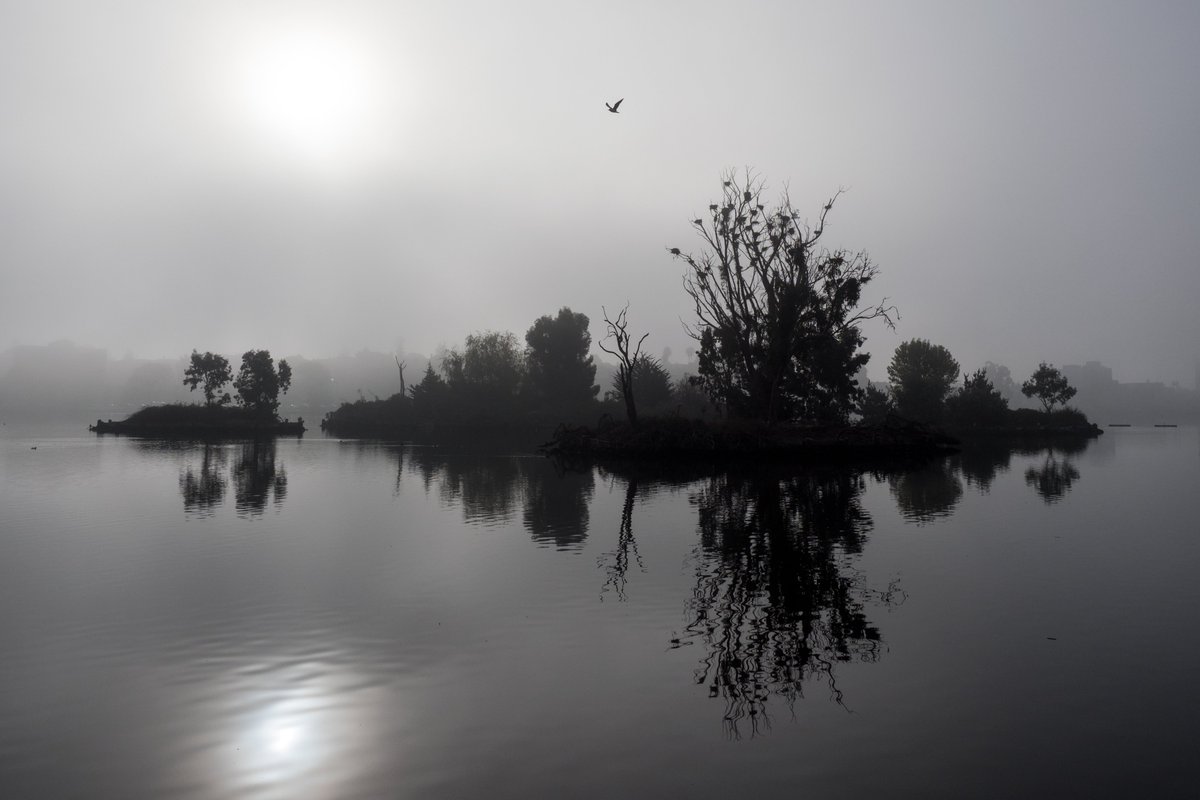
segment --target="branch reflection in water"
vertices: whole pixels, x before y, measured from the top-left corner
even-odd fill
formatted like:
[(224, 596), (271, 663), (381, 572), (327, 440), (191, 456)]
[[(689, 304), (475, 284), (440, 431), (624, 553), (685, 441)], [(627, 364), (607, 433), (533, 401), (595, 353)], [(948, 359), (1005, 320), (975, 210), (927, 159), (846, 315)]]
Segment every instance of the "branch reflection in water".
[(748, 720), (752, 735), (770, 724), (767, 703), (772, 696), (782, 697), (792, 711), (806, 680), (826, 681), (835, 702), (844, 703), (836, 681), (835, 665), (840, 662), (877, 660), (881, 647), (880, 631), (865, 616), (865, 604), (874, 600), (892, 603), (896, 588), (872, 593), (845, 557), (859, 553), (872, 522), (859, 503), (862, 477), (852, 472), (800, 473), (786, 477), (721, 475), (712, 478), (692, 496), (699, 515), (700, 540), (688, 635), (702, 641), (708, 651), (694, 675), (696, 683), (708, 686), (709, 697), (724, 699), (726, 733), (738, 737), (741, 723)]
[[(640, 571), (644, 572), (645, 568), (633, 532), (633, 512), (639, 490), (639, 482), (636, 476), (631, 476), (626, 479), (626, 484), (617, 544), (614, 550), (603, 553), (597, 560), (597, 565), (604, 570), (607, 576), (601, 591), (601, 600), (607, 591), (612, 590), (619, 601), (624, 601), (626, 597), (625, 589), (631, 556)], [(617, 480), (613, 475), (612, 480)]]
[[(699, 541), (693, 553), (696, 580), (687, 606), (685, 634), (670, 641), (673, 649), (698, 642), (704, 650), (692, 678), (707, 689), (709, 696), (724, 702), (723, 727), (730, 738), (761, 733), (770, 726), (769, 701), (780, 697), (791, 712), (807, 681), (825, 682), (835, 703), (845, 704), (834, 673), (837, 663), (877, 661), (882, 649), (881, 633), (865, 616), (869, 604), (891, 605), (903, 599), (897, 584), (873, 591), (852, 564), (873, 524), (859, 500), (865, 482), (861, 470), (764, 469), (721, 472), (656, 481), (688, 486), (689, 502), (697, 509)], [(633, 510), (639, 490), (657, 479), (625, 469), (626, 492), (616, 550), (603, 554), (598, 562), (606, 574), (605, 587), (625, 599), (626, 574), (631, 562), (641, 566), (634, 536)]]

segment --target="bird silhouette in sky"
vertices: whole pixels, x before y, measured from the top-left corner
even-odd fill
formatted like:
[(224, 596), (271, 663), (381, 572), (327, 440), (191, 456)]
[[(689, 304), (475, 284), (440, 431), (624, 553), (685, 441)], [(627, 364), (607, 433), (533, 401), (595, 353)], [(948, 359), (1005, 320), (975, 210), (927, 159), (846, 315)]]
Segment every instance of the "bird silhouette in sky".
[(610, 113), (619, 113), (618, 109), (623, 101), (623, 97), (613, 104), (605, 103), (607, 108)]

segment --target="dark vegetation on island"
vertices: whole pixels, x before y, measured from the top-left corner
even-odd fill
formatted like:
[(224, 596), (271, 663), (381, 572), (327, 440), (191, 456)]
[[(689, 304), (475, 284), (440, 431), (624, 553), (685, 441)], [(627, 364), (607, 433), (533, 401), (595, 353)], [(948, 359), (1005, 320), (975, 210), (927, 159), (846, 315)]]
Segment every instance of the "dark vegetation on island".
[[(277, 367), (268, 350), (252, 350), (244, 353), (239, 373), (234, 377), (227, 359), (218, 354), (193, 352), (182, 382), (193, 390), (202, 389), (204, 404), (169, 404), (143, 408), (121, 421), (99, 420), (88, 428), (96, 433), (179, 438), (261, 437), (302, 434), (305, 429), (303, 419), (281, 420), (278, 415), (279, 396), (291, 386), (291, 368), (286, 360), (280, 360)], [(223, 390), (231, 381), (236, 395)]]
[(562, 426), (540, 450), (547, 455), (569, 458), (588, 457), (607, 461), (625, 459), (686, 459), (700, 464), (707, 460), (715, 464), (750, 457), (757, 459), (819, 459), (823, 462), (845, 458), (859, 462), (877, 459), (883, 461), (948, 453), (959, 449), (959, 441), (938, 429), (893, 416), (878, 424), (765, 423), (751, 420), (732, 420), (718, 424), (679, 418), (656, 418), (638, 425), (610, 422), (593, 428), (582, 426)]
[(943, 347), (917, 339), (899, 345), (889, 369), (885, 388), (866, 382), (863, 325), (874, 320), (895, 329), (896, 307), (862, 298), (878, 269), (865, 253), (824, 247), (820, 242), (837, 195), (822, 206), (814, 224), (806, 223), (785, 194), (774, 208), (764, 203), (762, 182), (750, 175), (731, 175), (724, 181), (720, 200), (692, 223), (702, 245), (695, 255), (673, 247), (668, 252), (684, 265), (683, 286), (696, 315), (685, 330), (698, 344), (698, 371), (673, 384), (661, 362), (642, 351), (647, 335), (632, 331), (628, 303), (614, 315), (601, 306), (605, 334), (596, 345), (618, 361), (612, 387), (601, 399), (596, 384), (588, 316), (565, 308), (533, 322), (522, 347), (513, 333), (486, 332), (469, 335), (463, 348), (448, 351), (437, 371), (431, 362), (417, 384), (407, 387), (399, 361), (401, 392), (389, 398), (346, 403), (323, 419), (322, 428), (337, 435), (404, 439), (497, 430), (545, 434), (544, 452), (565, 458), (708, 458), (936, 453), (954, 449), (959, 438), (980, 436), (1051, 435), (1091, 436), (1099, 431), (1080, 412), (1064, 407), (1074, 391), (1054, 368), (1044, 364), (1021, 390), (1042, 401), (1043, 410), (1010, 409), (982, 369), (956, 387), (960, 366)]
[[(1059, 370), (1044, 362), (1020, 387), (1020, 393), (1039, 402), (1042, 409), (1010, 408), (1008, 401), (983, 368), (964, 375), (962, 385), (956, 387), (960, 366), (945, 347), (918, 339), (900, 344), (888, 369), (888, 392), (872, 385), (866, 388), (860, 404), (861, 418), (868, 423), (895, 414), (941, 427), (960, 439), (987, 437), (1021, 438), (1070, 437), (1093, 437), (1103, 432), (1081, 412), (1066, 405), (1076, 392)], [(999, 368), (998, 379), (1013, 384), (1006, 368)]]
[[(697, 253), (668, 249), (683, 266), (683, 287), (696, 315), (684, 328), (697, 345), (697, 372), (674, 382), (663, 362), (642, 351), (648, 335), (632, 331), (628, 303), (613, 315), (601, 305), (605, 335), (595, 344), (618, 362), (611, 388), (600, 396), (587, 315), (565, 308), (535, 320), (521, 343), (510, 331), (472, 333), (409, 386), (403, 361), (396, 360), (401, 392), (387, 398), (344, 403), (321, 420), (322, 429), (335, 435), (433, 442), (503, 440), (543, 443), (542, 452), (565, 458), (619, 459), (850, 456), (941, 453), (954, 450), (962, 439), (985, 437), (1091, 437), (1100, 432), (1082, 413), (1065, 405), (1076, 393), (1057, 369), (1044, 363), (1019, 389), (1042, 403), (1042, 409), (1012, 409), (993, 379), (1012, 380), (982, 368), (958, 381), (961, 368), (946, 348), (917, 338), (899, 345), (887, 369), (888, 383), (875, 385), (865, 379), (864, 325), (875, 320), (894, 330), (898, 311), (885, 300), (864, 301), (864, 292), (879, 271), (865, 253), (824, 247), (822, 240), (837, 194), (821, 207), (814, 224), (804, 220), (785, 194), (773, 208), (763, 202), (763, 182), (748, 174), (727, 176), (719, 200), (691, 223), (701, 243)], [(246, 351), (236, 378), (223, 355), (193, 352), (182, 382), (193, 390), (202, 389), (204, 404), (146, 407), (122, 422), (97, 421), (94, 431), (162, 436), (278, 435), (303, 432), (303, 421), (279, 420), (279, 397), (291, 385), (292, 369), (284, 359), (276, 366), (268, 350)]]

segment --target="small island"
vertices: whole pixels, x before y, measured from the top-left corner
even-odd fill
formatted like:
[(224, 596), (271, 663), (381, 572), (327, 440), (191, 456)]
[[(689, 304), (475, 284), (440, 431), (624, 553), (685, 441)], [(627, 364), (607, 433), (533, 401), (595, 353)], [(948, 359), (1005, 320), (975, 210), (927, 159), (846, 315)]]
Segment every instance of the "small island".
[(691, 224), (701, 243), (695, 255), (674, 247), (667, 252), (684, 266), (683, 288), (696, 316), (684, 329), (698, 345), (695, 371), (673, 381), (661, 361), (642, 350), (648, 334), (633, 331), (627, 304), (613, 315), (602, 305), (604, 336), (595, 344), (617, 362), (610, 391), (599, 397), (588, 317), (565, 307), (534, 322), (521, 345), (513, 333), (490, 331), (468, 335), (465, 347), (448, 349), (437, 371), (431, 361), (419, 383), (407, 387), (399, 359), (400, 392), (390, 397), (346, 403), (323, 418), (321, 429), (336, 435), (418, 440), (479, 439), (503, 433), (540, 436), (542, 454), (566, 458), (651, 460), (801, 458), (868, 460), (875, 458), (926, 457), (953, 451), (969, 440), (1092, 437), (1102, 431), (1066, 404), (1076, 392), (1056, 369), (1044, 363), (1019, 390), (1042, 403), (1042, 409), (1008, 407), (1016, 387), (1005, 370), (1002, 394), (985, 368), (965, 376), (946, 348), (918, 338), (899, 344), (888, 368), (887, 384), (867, 380), (864, 325), (874, 322), (894, 330), (898, 312), (886, 300), (863, 299), (878, 270), (865, 253), (825, 248), (821, 241), (836, 195), (823, 205), (810, 225), (785, 197), (774, 208), (763, 196), (763, 183), (752, 176), (728, 173), (719, 199)]
[[(291, 383), (291, 369), (286, 360), (280, 360), (277, 367), (268, 350), (253, 350), (245, 352), (236, 380), (232, 374), (228, 360), (219, 354), (193, 352), (182, 382), (194, 391), (202, 387), (205, 404), (188, 404), (176, 403), (142, 408), (123, 420), (98, 420), (88, 428), (95, 433), (173, 438), (253, 438), (300, 435), (306, 430), (302, 417), (294, 421), (278, 417), (279, 396), (287, 391)], [(232, 381), (237, 398), (223, 390)]]

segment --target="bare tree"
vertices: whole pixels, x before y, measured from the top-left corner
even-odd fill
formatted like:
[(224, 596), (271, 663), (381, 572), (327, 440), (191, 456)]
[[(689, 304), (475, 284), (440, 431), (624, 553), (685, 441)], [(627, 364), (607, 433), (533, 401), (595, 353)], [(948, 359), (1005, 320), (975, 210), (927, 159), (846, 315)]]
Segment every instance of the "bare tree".
[(897, 310), (885, 302), (860, 307), (861, 289), (878, 271), (865, 254), (819, 248), (827, 217), (840, 192), (824, 205), (814, 228), (804, 223), (785, 192), (777, 208), (767, 209), (761, 199), (763, 184), (748, 172), (742, 179), (731, 172), (724, 181), (722, 201), (708, 205), (709, 216), (691, 221), (703, 243), (703, 252), (695, 256), (670, 247), (670, 253), (687, 264), (683, 286), (693, 301), (698, 320), (687, 332), (700, 343), (700, 376), (709, 395), (738, 415), (772, 421), (793, 416), (845, 416), (860, 393), (852, 378), (869, 357), (858, 351), (863, 339), (858, 327), (868, 320), (881, 319), (891, 327)]
[[(634, 395), (634, 369), (641, 355), (641, 346), (649, 334), (643, 334), (631, 352), (631, 337), (627, 329), (627, 318), (628, 302), (614, 320), (610, 320), (606, 310), (602, 305), (602, 310), (607, 329), (605, 337), (597, 343), (602, 350), (618, 359), (618, 380), (625, 405), (628, 420), (632, 426), (638, 425), (636, 405)], [(604, 341), (614, 339), (614, 349), (605, 346)]]

